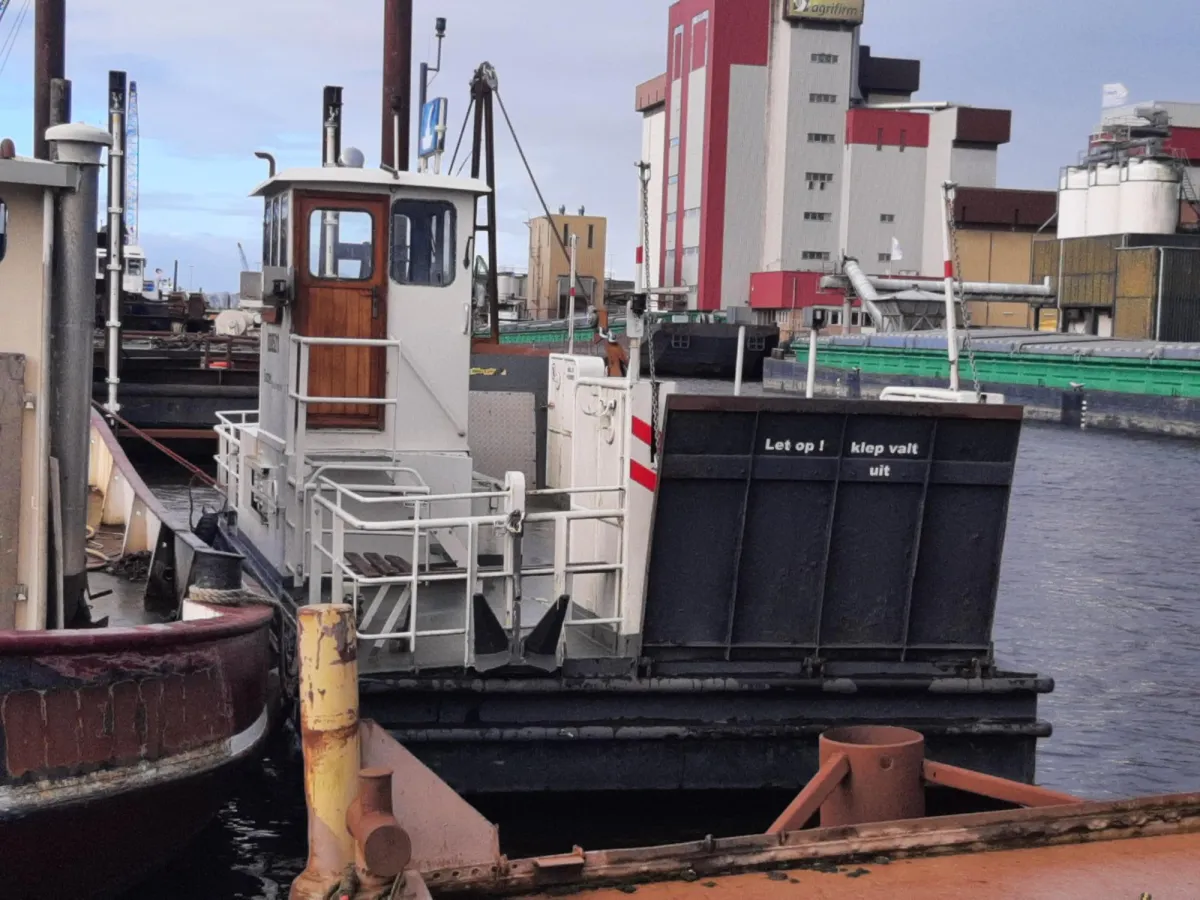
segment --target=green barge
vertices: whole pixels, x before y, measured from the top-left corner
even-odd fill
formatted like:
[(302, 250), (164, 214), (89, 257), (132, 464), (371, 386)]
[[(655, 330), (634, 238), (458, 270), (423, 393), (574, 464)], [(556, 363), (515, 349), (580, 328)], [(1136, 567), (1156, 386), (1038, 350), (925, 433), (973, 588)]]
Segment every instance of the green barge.
[[(979, 330), (970, 336), (978, 379), (986, 390), (1004, 394), (1009, 401), (1025, 405), (1028, 417), (1080, 426), (1200, 437), (1200, 345), (1128, 341), (1088, 336), (1005, 330)], [(885, 386), (946, 386), (949, 374), (945, 334), (936, 332), (825, 337), (818, 343), (818, 391), (823, 394), (873, 397)], [(766, 361), (764, 386), (777, 390), (803, 392), (807, 365), (807, 346)], [(961, 371), (968, 384), (972, 374), (968, 356), (964, 351)]]

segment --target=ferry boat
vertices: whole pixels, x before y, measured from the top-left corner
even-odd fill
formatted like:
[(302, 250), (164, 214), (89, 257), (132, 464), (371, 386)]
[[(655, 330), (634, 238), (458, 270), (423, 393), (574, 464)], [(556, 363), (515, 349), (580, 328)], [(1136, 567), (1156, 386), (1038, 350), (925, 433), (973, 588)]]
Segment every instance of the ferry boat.
[(274, 171), (254, 192), (267, 206), (269, 261), (262, 274), (262, 374), (259, 409), (222, 415), (218, 467), (229, 501), (217, 545), (244, 555), (254, 576), (288, 606), (348, 602), (356, 611), (362, 710), (461, 794), (494, 796), (549, 792), (798, 789), (816, 769), (817, 735), (830, 724), (868, 722), (919, 727), (936, 758), (1023, 781), (1033, 781), (1036, 742), (1051, 731), (1036, 709), (1051, 680), (1001, 669), (992, 653), (991, 632), (1008, 497), (1020, 434), (1021, 410), (1003, 405), (886, 403), (682, 396), (667, 382), (610, 376), (599, 358), (553, 355), (539, 363), (547, 403), (544, 472), (476, 471), (483, 450), (537, 429), (535, 404), (506, 391), (472, 392), (472, 245), (476, 206), (489, 187), (470, 178), (338, 165)]
[(211, 820), (228, 796), (234, 772), (259, 752), (269, 732), (271, 658), (280, 645), (276, 609), (245, 593), (240, 556), (215, 550), (192, 533), (186, 518), (169, 511), (131, 466), (107, 421), (91, 409), (95, 246), (98, 176), (106, 132), (84, 125), (61, 125), (49, 131), (57, 162), (18, 158), (10, 140), (0, 144), (0, 451), (0, 883), (9, 897), (112, 898), (173, 856)]

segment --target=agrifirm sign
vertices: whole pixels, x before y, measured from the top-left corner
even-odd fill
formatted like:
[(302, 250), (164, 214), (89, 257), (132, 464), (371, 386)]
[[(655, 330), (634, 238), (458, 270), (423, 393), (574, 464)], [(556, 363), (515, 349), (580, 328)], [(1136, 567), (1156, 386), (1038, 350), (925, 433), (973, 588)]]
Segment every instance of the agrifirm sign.
[(862, 24), (864, 20), (865, 4), (866, 0), (785, 0), (785, 18), (794, 21), (816, 21), (834, 23)]

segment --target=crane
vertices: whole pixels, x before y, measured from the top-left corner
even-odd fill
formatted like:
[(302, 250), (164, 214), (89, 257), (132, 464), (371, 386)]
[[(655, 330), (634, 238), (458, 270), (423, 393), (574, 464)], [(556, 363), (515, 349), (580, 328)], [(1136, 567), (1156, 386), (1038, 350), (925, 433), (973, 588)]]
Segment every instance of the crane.
[(242, 244), (239, 241), (237, 245), (239, 253), (243, 272), (248, 272), (252, 271)]
[(127, 244), (134, 245), (138, 244), (139, 210), (139, 172), (140, 164), (139, 141), (140, 135), (137, 84), (134, 80), (129, 86), (126, 126), (126, 206), (125, 219)]

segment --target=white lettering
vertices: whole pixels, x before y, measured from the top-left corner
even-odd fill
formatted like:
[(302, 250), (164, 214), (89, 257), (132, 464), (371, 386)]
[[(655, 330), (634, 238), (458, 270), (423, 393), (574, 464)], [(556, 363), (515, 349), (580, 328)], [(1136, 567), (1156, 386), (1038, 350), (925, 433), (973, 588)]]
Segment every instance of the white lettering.
[(870, 475), (873, 477), (880, 477), (887, 478), (891, 477), (891, 465), (883, 465), (881, 466), (875, 466), (870, 468)]

